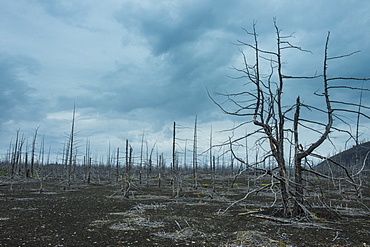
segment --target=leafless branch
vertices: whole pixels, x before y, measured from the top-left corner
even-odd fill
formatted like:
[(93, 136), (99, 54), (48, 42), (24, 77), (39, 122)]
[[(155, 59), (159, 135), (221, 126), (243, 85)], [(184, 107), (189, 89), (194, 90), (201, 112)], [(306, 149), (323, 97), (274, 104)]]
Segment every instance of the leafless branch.
[(337, 59), (342, 58), (348, 57), (352, 55), (360, 52), (360, 50), (356, 51), (355, 51), (351, 53), (343, 55), (332, 57), (328, 57), (327, 60)]

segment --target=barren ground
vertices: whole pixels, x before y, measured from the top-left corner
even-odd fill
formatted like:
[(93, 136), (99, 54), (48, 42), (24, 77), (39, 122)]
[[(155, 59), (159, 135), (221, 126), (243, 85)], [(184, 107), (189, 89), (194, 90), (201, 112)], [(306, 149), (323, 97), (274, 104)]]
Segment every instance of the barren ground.
[(132, 193), (129, 199), (123, 197), (119, 183), (90, 184), (76, 183), (67, 189), (63, 185), (63, 181), (53, 180), (45, 181), (43, 193), (38, 192), (39, 182), (35, 180), (0, 180), (0, 246), (370, 246), (370, 222), (369, 211), (365, 208), (370, 206), (369, 196), (363, 199), (362, 204), (341, 198), (337, 198), (330, 201), (335, 210), (330, 211), (321, 206), (313, 204), (310, 210), (315, 216), (309, 221), (302, 219), (284, 219), (277, 216), (276, 209), (270, 207), (274, 200), (273, 193), (265, 192), (254, 195), (230, 208), (227, 212), (222, 213), (232, 202), (243, 197), (247, 187), (224, 188), (218, 187), (211, 199), (211, 188), (206, 185), (197, 189), (190, 186), (184, 187), (180, 198), (171, 198), (171, 187), (167, 184), (159, 188), (153, 182), (148, 186), (135, 182), (132, 187)]

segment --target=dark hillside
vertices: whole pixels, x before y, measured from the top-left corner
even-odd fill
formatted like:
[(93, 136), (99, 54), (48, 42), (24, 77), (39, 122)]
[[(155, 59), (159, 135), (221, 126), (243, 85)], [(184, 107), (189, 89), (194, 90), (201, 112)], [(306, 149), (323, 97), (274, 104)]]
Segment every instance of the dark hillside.
[(335, 155), (329, 158), (335, 162), (327, 160), (320, 163), (316, 166), (316, 170), (326, 173), (330, 170), (336, 172), (344, 170), (337, 165), (333, 163), (336, 162), (343, 166), (347, 168), (350, 173), (355, 173), (362, 168), (364, 160), (365, 160), (365, 165), (364, 169), (368, 172), (370, 171), (370, 152), (366, 160), (365, 159), (370, 149), (370, 142), (366, 142), (361, 144), (360, 144)]

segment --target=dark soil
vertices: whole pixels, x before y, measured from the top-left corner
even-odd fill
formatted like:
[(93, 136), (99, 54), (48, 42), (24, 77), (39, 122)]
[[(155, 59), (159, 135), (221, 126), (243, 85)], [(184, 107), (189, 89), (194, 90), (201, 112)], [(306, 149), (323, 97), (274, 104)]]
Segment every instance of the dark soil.
[[(277, 210), (270, 207), (275, 198), (266, 192), (254, 195), (244, 202), (238, 203), (226, 212), (222, 213), (232, 202), (243, 197), (246, 188), (218, 189), (216, 193), (210, 193), (210, 189), (205, 187), (194, 189), (190, 186), (182, 191), (180, 198), (171, 198), (171, 186), (159, 188), (154, 184), (150, 186), (134, 184), (130, 198), (124, 198), (118, 183), (96, 185), (76, 184), (67, 189), (58, 181), (45, 181), (42, 194), (38, 191), (39, 184), (36, 179), (27, 181), (8, 181), (0, 183), (0, 246), (368, 246), (370, 242), (370, 218), (367, 210), (349, 200), (337, 200), (333, 211), (315, 205), (309, 210), (315, 214), (312, 219), (289, 219), (277, 217)], [(362, 202), (369, 207), (369, 199)]]

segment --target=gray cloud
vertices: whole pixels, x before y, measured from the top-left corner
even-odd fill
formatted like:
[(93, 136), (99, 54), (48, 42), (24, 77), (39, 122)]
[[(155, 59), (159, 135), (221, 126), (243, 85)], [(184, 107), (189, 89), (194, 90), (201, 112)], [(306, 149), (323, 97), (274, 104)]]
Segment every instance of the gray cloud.
[[(206, 87), (211, 92), (236, 92), (243, 87), (244, 81), (231, 80), (226, 77), (236, 75), (231, 66), (243, 66), (237, 47), (233, 44), (237, 39), (250, 42), (250, 38), (242, 28), (251, 29), (253, 22), (257, 22), (260, 44), (264, 49), (274, 49), (276, 40), (272, 21), (275, 16), (284, 34), (295, 33), (293, 43), (306, 49), (311, 50), (313, 54), (287, 53), (285, 72), (293, 75), (321, 73), (323, 49), (327, 31), (332, 31), (329, 54), (340, 55), (360, 49), (364, 51), (343, 61), (333, 62), (329, 67), (331, 75), (368, 76), (369, 50), (370, 3), (346, 1), (266, 1), (213, 1), (209, 0), (167, 1), (89, 1), (42, 1), (36, 0), (24, 2), (0, 1), (0, 50), (1, 110), (2, 140), (9, 140), (18, 126), (30, 133), (42, 123), (40, 130), (53, 145), (63, 142), (63, 134), (68, 131), (73, 103), (76, 102), (81, 139), (89, 136), (100, 144), (95, 144), (98, 151), (110, 140), (119, 146), (123, 138), (129, 138), (135, 143), (144, 129), (149, 139), (156, 139), (165, 146), (173, 121), (180, 121), (183, 125), (192, 126), (196, 114), (204, 127), (214, 124), (228, 128), (219, 121), (245, 121), (222, 115), (207, 96)], [(321, 82), (304, 83), (300, 87), (304, 100), (312, 99), (306, 92), (321, 89)], [(295, 87), (301, 81), (290, 81), (287, 85), (284, 97), (295, 98), (297, 91)], [(5, 150), (9, 143), (2, 143), (0, 149)], [(359, 95), (345, 95), (349, 98), (355, 98)]]
[(58, 1), (50, 1), (34, 0), (33, 2), (37, 4), (47, 12), (48, 14), (69, 24), (79, 26), (89, 11), (89, 6), (83, 1), (64, 1), (66, 0)]
[(0, 85), (1, 89), (0, 96), (0, 118), (2, 122), (11, 119), (17, 120), (26, 118), (27, 119), (32, 119), (43, 116), (41, 112), (35, 113), (35, 107), (40, 106), (32, 96), (35, 90), (34, 88), (30, 87), (26, 81), (22, 77), (24, 75), (37, 73), (41, 67), (39, 63), (33, 59), (24, 56), (10, 55), (3, 52), (0, 56)]
[[(205, 90), (206, 86), (214, 85), (216, 80), (225, 76), (226, 68), (219, 65), (229, 62), (236, 50), (229, 42), (229, 31), (224, 27), (227, 22), (227, 12), (220, 11), (226, 6), (212, 4), (207, 1), (202, 2), (176, 2), (173, 7), (164, 5), (153, 9), (153, 5), (142, 7), (134, 4), (126, 5), (115, 15), (123, 27), (138, 33), (144, 36), (154, 59), (160, 58), (165, 67), (161, 74), (165, 75), (167, 83), (163, 86), (158, 83), (147, 87), (147, 91), (153, 93), (155, 99), (162, 98), (168, 104), (162, 104), (171, 114), (178, 112), (187, 117), (204, 111), (204, 105), (210, 106), (210, 101), (206, 95)], [(148, 80), (160, 81), (164, 78), (157, 78), (149, 73)], [(147, 67), (148, 71), (156, 70), (149, 62)], [(220, 43), (224, 43), (224, 49), (219, 49)], [(141, 18), (134, 18), (140, 14)]]

